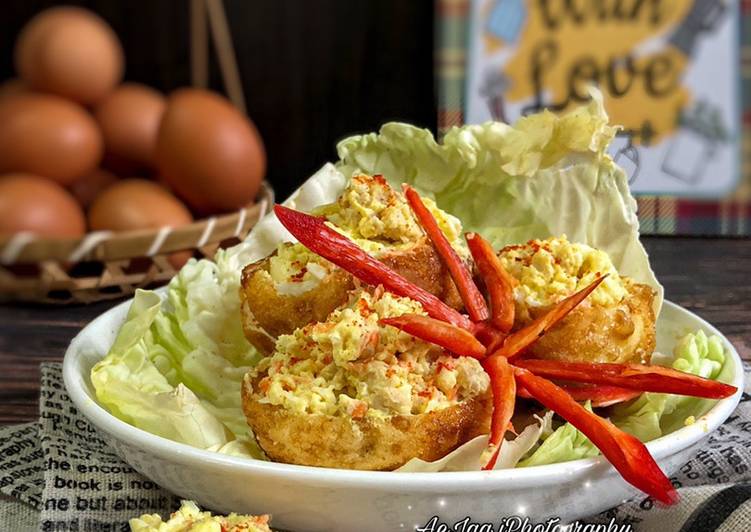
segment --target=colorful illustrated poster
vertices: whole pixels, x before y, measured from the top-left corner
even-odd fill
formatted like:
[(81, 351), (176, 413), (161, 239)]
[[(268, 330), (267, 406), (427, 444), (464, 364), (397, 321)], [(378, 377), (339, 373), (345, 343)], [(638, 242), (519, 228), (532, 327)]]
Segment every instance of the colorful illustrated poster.
[(730, 193), (738, 182), (740, 169), (739, 34), (739, 7), (734, 0), (472, 0), (465, 108), (465, 121), (476, 124), (491, 119), (512, 122), (521, 116), (545, 108), (561, 113), (587, 100), (589, 85), (596, 84), (604, 94), (605, 104), (612, 121), (624, 126), (610, 153), (627, 172), (634, 193), (718, 199)]

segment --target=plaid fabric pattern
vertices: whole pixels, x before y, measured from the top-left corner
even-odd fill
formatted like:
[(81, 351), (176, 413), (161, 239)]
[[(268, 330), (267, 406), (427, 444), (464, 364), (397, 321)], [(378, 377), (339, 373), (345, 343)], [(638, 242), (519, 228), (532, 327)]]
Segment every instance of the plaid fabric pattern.
[(437, 18), (437, 26), (436, 30), (437, 38), (436, 63), (435, 67), (437, 79), (438, 93), (438, 131), (441, 136), (451, 127), (463, 124), (463, 111), (465, 84), (467, 31), (469, 10), (469, 0), (436, 0)]
[[(686, 199), (663, 196), (637, 196), (641, 229), (643, 234), (751, 236), (751, 0), (742, 0), (740, 4), (741, 14), (740, 72), (741, 78), (742, 103), (744, 110), (741, 149), (741, 180), (737, 189), (725, 199), (708, 201)], [(438, 95), (438, 134), (444, 134), (451, 126), (462, 125), (465, 94), (466, 47), (468, 40), (468, 18), (470, 10), (470, 0), (436, 0), (437, 21), (436, 68)]]

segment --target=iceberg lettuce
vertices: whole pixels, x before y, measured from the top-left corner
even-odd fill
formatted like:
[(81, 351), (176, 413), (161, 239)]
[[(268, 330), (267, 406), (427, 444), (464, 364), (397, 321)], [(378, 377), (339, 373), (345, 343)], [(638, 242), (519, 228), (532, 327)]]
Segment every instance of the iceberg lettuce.
[[(658, 393), (645, 393), (633, 401), (614, 408), (611, 420), (622, 429), (643, 441), (649, 441), (678, 429), (707, 412), (717, 402), (714, 400)], [(676, 369), (703, 377), (728, 382), (732, 377), (732, 364), (726, 363), (726, 354), (720, 338), (716, 336), (707, 337), (703, 330), (685, 335), (674, 347), (674, 359), (662, 361), (659, 354), (653, 358), (653, 362), (663, 363)]]
[(194, 392), (178, 381), (174, 374), (170, 377), (164, 374), (175, 368), (161, 356), (168, 349), (155, 338), (153, 327), (155, 319), (160, 312), (161, 298), (154, 292), (138, 291), (125, 321), (108, 355), (92, 369), (91, 377), (98, 399), (116, 416), (136, 426), (154, 434), (202, 448), (225, 443), (232, 438), (227, 428), (208, 411)]
[[(215, 261), (191, 260), (169, 284), (165, 302), (157, 292), (138, 290), (127, 316), (107, 356), (92, 368), (91, 378), (97, 397), (114, 415), (135, 426), (161, 436), (197, 447), (223, 449), (232, 441), (246, 442), (245, 449), (250, 456), (261, 456), (248, 427), (241, 408), (240, 388), (243, 376), (258, 359), (258, 355), (242, 334), (237, 291), (240, 270), (231, 253), (223, 251), (218, 253)], [(239, 448), (236, 444), (231, 450), (236, 455)]]
[[(550, 434), (542, 436), (540, 445), (529, 456), (518, 463), (518, 467), (525, 467), (550, 464), (595, 456), (600, 453), (597, 447), (582, 433), (569, 423), (565, 423)], [(592, 411), (591, 406), (588, 402), (585, 406), (587, 410)]]

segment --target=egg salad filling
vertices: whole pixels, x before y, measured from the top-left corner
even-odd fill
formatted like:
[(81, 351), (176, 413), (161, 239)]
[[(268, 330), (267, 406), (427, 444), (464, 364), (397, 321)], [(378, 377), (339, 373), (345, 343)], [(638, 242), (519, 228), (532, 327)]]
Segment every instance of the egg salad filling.
[(449, 407), (465, 399), (482, 393), (488, 388), (489, 378), (478, 361), (468, 357), (456, 358), (445, 355), (440, 349), (392, 327), (379, 325), (378, 319), (412, 313), (425, 314), (420, 304), (412, 300), (396, 296), (379, 289), (372, 293), (366, 290), (354, 291), (348, 303), (331, 313), (326, 321), (307, 325), (277, 339), (274, 353), (260, 362), (251, 376), (260, 377), (254, 390), (263, 396), (262, 402), (279, 405), (298, 413), (336, 415), (388, 417), (394, 415), (420, 414)]
[[(313, 214), (325, 217), (333, 227), (347, 236), (368, 252), (377, 256), (387, 251), (403, 249), (415, 244), (424, 234), (403, 195), (394, 190), (381, 175), (371, 176), (359, 175), (353, 177), (336, 202), (317, 208)], [(279, 293), (287, 295), (299, 295), (313, 289), (336, 267), (332, 264), (298, 243), (279, 243), (275, 254), (269, 260), (269, 273)], [(469, 258), (468, 250), (462, 236), (462, 226), (459, 220), (439, 209), (433, 201), (426, 198), (424, 202), (435, 218), (451, 244), (464, 259)]]
[(268, 525), (269, 517), (265, 515), (260, 516), (242, 515), (233, 513), (227, 516), (214, 516), (211, 512), (203, 511), (192, 501), (182, 501), (181, 507), (165, 521), (157, 514), (145, 514), (140, 517), (131, 519), (129, 523), (132, 532), (268, 532), (272, 532)]
[(516, 304), (522, 315), (527, 308), (544, 307), (555, 304), (573, 293), (586, 287), (600, 276), (608, 274), (608, 276), (597, 289), (588, 296), (588, 302), (602, 306), (609, 307), (616, 305), (628, 294), (626, 283), (619, 275), (607, 253), (584, 244), (571, 242), (564, 235), (543, 240), (531, 240), (525, 244), (507, 246), (500, 251), (499, 256), (504, 267), (518, 282), (515, 291)]
[(278, 292), (287, 295), (298, 295), (314, 288), (335, 268), (333, 264), (312, 252), (300, 244), (280, 243), (277, 248), (276, 252), (269, 260), (269, 274)]
[[(357, 175), (352, 177), (345, 189), (335, 202), (315, 209), (313, 214), (324, 216), (334, 227), (352, 239), (361, 247), (370, 253), (376, 254), (393, 249), (398, 249), (414, 244), (424, 234), (404, 196), (393, 189), (381, 175), (370, 176)], [(451, 244), (462, 257), (468, 257), (468, 252), (462, 236), (462, 226), (459, 220), (438, 208), (432, 199), (424, 198), (424, 203), (436, 219), (439, 226)]]

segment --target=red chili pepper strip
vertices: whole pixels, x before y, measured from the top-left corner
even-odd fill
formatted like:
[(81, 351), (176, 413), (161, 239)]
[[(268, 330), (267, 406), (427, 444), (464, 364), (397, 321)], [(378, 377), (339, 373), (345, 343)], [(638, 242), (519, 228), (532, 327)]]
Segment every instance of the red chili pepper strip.
[(622, 431), (610, 422), (587, 410), (562, 389), (546, 379), (534, 375), (528, 371), (520, 368), (515, 368), (515, 376), (518, 382), (539, 402), (564, 418), (589, 438), (620, 473), (626, 481), (663, 503), (668, 505), (678, 502), (678, 493), (656, 463), (645, 446), (636, 438)]
[(488, 292), (491, 305), (491, 321), (496, 328), (505, 333), (509, 332), (513, 326), (515, 315), (515, 310), (513, 289), (516, 281), (505, 269), (489, 242), (476, 233), (467, 233), (466, 238), (469, 249), (484, 281)]
[(474, 323), (471, 331), (478, 340), (487, 347), (487, 352), (492, 352), (501, 346), (508, 335), (498, 330), (488, 321), (483, 321), (485, 322)]
[(425, 231), (449, 272), (456, 285), (462, 300), (471, 319), (476, 322), (484, 321), (490, 316), (484, 297), (475, 284), (471, 273), (448, 241), (431, 212), (424, 204), (416, 190), (405, 184), (403, 188), (407, 201), (421, 226)]
[(527, 347), (535, 341), (557, 322), (564, 317), (580, 303), (604, 280), (606, 276), (602, 276), (585, 288), (563, 300), (549, 311), (526, 326), (507, 337), (502, 347), (494, 352), (491, 356), (502, 356), (512, 359), (523, 352)]
[(493, 454), (487, 463), (483, 466), (483, 470), (492, 470), (495, 466), (506, 431), (512, 428), (511, 421), (515, 408), (516, 386), (516, 381), (514, 377), (514, 369), (503, 356), (484, 360), (483, 366), (490, 378), (490, 383), (493, 396), (493, 409), (490, 434), (489, 445), (493, 447)]
[(452, 353), (461, 356), (466, 356), (480, 359), (484, 358), (486, 351), (485, 346), (468, 331), (442, 321), (418, 314), (406, 314), (401, 316), (380, 319), (379, 323), (393, 326), (422, 340), (435, 344), (448, 350)]
[(279, 220), (298, 240), (310, 250), (340, 267), (365, 283), (374, 286), (383, 285), (385, 289), (396, 295), (410, 298), (419, 302), (430, 316), (469, 330), (473, 325), (468, 318), (444, 303), (434, 295), (413, 284), (368, 254), (350, 240), (325, 224), (324, 218), (310, 215), (277, 204), (274, 209)]
[(658, 366), (650, 366), (637, 364), (588, 363), (530, 359), (516, 361), (517, 365), (524, 368), (541, 377), (577, 382), (611, 385), (641, 391), (667, 393), (715, 399), (725, 398), (732, 395), (737, 391), (736, 387), (669, 368)]
[[(577, 402), (591, 401), (592, 407), (604, 407), (630, 400), (635, 398), (643, 393), (640, 391), (607, 385), (585, 384), (576, 385), (562, 384), (557, 385), (565, 391)], [(524, 388), (520, 386), (517, 389), (517, 396), (526, 399), (533, 399), (530, 393)]]

